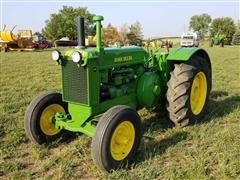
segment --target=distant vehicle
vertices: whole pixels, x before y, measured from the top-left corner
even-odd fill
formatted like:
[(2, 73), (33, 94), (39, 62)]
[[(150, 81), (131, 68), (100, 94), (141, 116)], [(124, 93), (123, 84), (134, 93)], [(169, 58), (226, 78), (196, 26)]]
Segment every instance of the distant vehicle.
[(198, 33), (194, 32), (195, 33), (183, 33), (181, 36), (181, 47), (198, 47), (199, 45), (199, 37)]
[(64, 46), (77, 46), (78, 44), (77, 40), (71, 40), (67, 37), (62, 37), (61, 39), (57, 40), (56, 39), (54, 43), (55, 47)]
[(40, 49), (50, 48), (52, 45), (51, 43), (47, 41), (45, 37), (40, 34), (37, 34), (33, 36), (33, 48)]
[(219, 35), (219, 32), (218, 34), (212, 37), (211, 36), (210, 43), (210, 47), (213, 47), (215, 44), (215, 46), (220, 45), (220, 47), (224, 47), (225, 40), (225, 36), (223, 35)]

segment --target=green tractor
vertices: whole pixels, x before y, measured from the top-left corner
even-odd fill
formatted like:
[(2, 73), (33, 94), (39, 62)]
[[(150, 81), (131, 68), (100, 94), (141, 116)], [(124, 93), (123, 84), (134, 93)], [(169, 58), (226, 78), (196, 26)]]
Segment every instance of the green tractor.
[(222, 35), (216, 34), (218, 35), (216, 35), (210, 39), (210, 47), (213, 47), (213, 45), (217, 46), (220, 45), (220, 47), (224, 47), (224, 43), (225, 37)]
[(142, 127), (141, 118), (136, 111), (144, 107), (150, 109), (162, 104), (166, 104), (166, 108), (169, 113), (169, 119), (177, 126), (185, 126), (194, 121), (202, 118), (205, 113), (211, 87), (211, 63), (208, 54), (203, 49), (197, 48), (179, 48), (169, 53), (165, 52), (159, 52), (149, 53), (141, 47), (134, 46), (111, 48), (103, 48), (101, 45), (101, 26), (102, 16), (95, 16), (94, 20), (96, 23), (96, 47), (88, 48), (85, 45), (84, 28), (84, 20), (81, 16), (77, 18), (78, 34), (78, 40), (79, 46), (62, 54), (57, 50), (52, 51), (52, 59), (59, 64), (61, 68), (62, 84), (62, 92), (46, 92), (41, 94), (32, 101), (28, 107), (25, 116), (25, 131), (30, 140), (39, 144), (50, 142), (54, 140), (67, 131), (84, 133), (92, 138), (91, 151), (93, 160), (98, 167), (106, 171), (119, 168), (131, 162), (140, 145), (142, 134)]

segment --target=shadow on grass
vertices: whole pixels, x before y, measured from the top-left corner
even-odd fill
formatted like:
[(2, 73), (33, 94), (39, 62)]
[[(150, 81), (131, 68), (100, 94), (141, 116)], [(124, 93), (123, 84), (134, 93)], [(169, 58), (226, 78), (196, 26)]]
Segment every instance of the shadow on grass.
[(147, 119), (142, 122), (143, 132), (147, 132), (149, 130), (154, 131), (158, 131), (160, 132), (165, 130), (166, 129), (174, 127), (174, 124), (168, 119), (168, 115), (167, 111), (163, 111), (159, 113), (155, 113), (155, 115), (150, 118)]
[(80, 133), (71, 132), (69, 131), (64, 131), (64, 133), (57, 139), (56, 140), (45, 143), (44, 145), (49, 148), (53, 148), (57, 147), (61, 144), (67, 144), (77, 139), (80, 135)]
[(188, 133), (186, 132), (178, 132), (164, 139), (157, 140), (153, 138), (143, 138), (143, 142), (141, 146), (140, 151), (137, 155), (136, 161), (135, 162), (136, 164), (140, 162), (144, 161), (153, 157), (157, 155), (160, 155), (166, 152), (167, 149), (173, 146), (174, 146), (180, 142), (187, 139), (188, 135)]
[(222, 91), (213, 91), (210, 95), (210, 99), (207, 108), (206, 116), (204, 117), (202, 121), (197, 122), (197, 124), (207, 123), (212, 121), (213, 119), (224, 116), (230, 113), (236, 109), (240, 107), (240, 96), (228, 96), (228, 92)]
[[(194, 124), (199, 124), (211, 122), (214, 119), (228, 114), (232, 112), (236, 108), (240, 107), (240, 96), (229, 96), (228, 92), (222, 91), (213, 91), (211, 93), (209, 103), (208, 103), (206, 116), (204, 117), (202, 121), (197, 122)], [(163, 154), (169, 147), (173, 146), (182, 141), (187, 139), (187, 132), (178, 132), (171, 136), (165, 139), (159, 140), (152, 138), (144, 137), (145, 141), (141, 145), (140, 151), (137, 156), (135, 163), (138, 163), (146, 160), (154, 156)], [(168, 113), (164, 111), (159, 114), (157, 114), (149, 119), (145, 120), (143, 123), (143, 131), (146, 132), (149, 130), (154, 131), (158, 131), (160, 132), (165, 130), (174, 126), (168, 118)]]

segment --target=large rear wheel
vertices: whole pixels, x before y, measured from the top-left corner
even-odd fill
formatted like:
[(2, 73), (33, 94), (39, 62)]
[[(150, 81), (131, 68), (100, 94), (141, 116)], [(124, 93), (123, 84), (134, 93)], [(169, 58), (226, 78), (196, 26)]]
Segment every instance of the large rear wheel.
[(92, 156), (95, 163), (98, 167), (104, 170), (109, 171), (113, 169), (116, 169), (130, 162), (134, 156), (139, 146), (141, 138), (141, 121), (139, 116), (136, 111), (132, 109), (127, 106), (119, 105), (120, 106), (115, 106), (108, 110), (104, 114), (100, 119), (98, 125), (97, 123), (96, 131), (93, 138), (92, 143)]
[(201, 57), (197, 56), (193, 56), (189, 61), (185, 63), (175, 64), (175, 68), (171, 73), (171, 77), (168, 83), (168, 89), (166, 94), (168, 103), (167, 104), (167, 109), (169, 113), (169, 118), (175, 125), (180, 126), (185, 126), (194, 120), (198, 120), (204, 115), (206, 111), (206, 107), (209, 97), (211, 82), (211, 78), (210, 69), (209, 65), (207, 61)]

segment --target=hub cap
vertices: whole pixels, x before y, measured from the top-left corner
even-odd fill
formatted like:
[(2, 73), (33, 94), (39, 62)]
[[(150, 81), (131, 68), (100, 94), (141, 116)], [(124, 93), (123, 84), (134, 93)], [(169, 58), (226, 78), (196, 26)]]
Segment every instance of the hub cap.
[(124, 159), (130, 152), (133, 146), (135, 138), (135, 130), (133, 124), (129, 121), (124, 121), (118, 125), (113, 134), (110, 143), (110, 151), (112, 158), (119, 161)]
[(60, 131), (60, 129), (57, 129), (53, 123), (52, 120), (56, 113), (59, 112), (65, 113), (65, 111), (63, 107), (61, 105), (57, 104), (52, 104), (48, 106), (43, 110), (43, 111), (40, 117), (40, 127), (42, 131), (45, 135), (52, 136), (58, 134)]
[(207, 80), (205, 74), (203, 72), (199, 72), (195, 75), (191, 89), (190, 102), (191, 109), (193, 114), (196, 115), (198, 115), (202, 110), (204, 106), (206, 100), (207, 90)]

